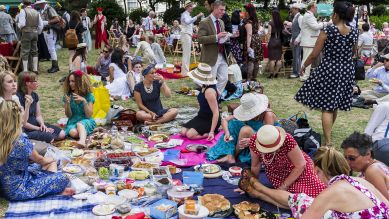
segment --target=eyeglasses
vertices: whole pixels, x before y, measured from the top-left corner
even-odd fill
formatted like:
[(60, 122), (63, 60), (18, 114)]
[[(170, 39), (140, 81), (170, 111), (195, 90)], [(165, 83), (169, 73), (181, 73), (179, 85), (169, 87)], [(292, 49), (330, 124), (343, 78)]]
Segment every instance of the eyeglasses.
[(350, 161), (354, 161), (359, 157), (360, 157), (360, 155), (358, 156), (348, 156), (346, 155), (344, 156), (346, 160)]
[(104, 50), (103, 51), (104, 53), (108, 53), (110, 51)]
[(38, 81), (28, 81), (26, 82), (34, 83), (38, 83)]

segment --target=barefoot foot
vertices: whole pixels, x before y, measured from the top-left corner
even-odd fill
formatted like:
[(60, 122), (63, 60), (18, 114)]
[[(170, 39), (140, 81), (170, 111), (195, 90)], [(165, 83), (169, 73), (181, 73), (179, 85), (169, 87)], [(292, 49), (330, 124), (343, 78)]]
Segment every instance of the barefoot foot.
[(60, 194), (66, 196), (71, 196), (75, 194), (75, 190), (72, 188), (65, 188), (65, 190)]

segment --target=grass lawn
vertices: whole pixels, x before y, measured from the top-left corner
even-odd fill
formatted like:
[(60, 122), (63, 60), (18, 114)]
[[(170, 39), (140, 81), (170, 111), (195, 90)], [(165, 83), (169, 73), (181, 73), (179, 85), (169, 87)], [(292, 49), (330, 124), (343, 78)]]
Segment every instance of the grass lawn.
[[(321, 113), (315, 110), (311, 110), (296, 102), (293, 98), (298, 89), (301, 87), (302, 83), (297, 80), (293, 80), (283, 77), (275, 79), (267, 79), (264, 75), (260, 75), (259, 80), (265, 87), (264, 92), (269, 98), (272, 108), (279, 118), (285, 118), (298, 112), (303, 111), (307, 112), (309, 121), (314, 130), (322, 134), (321, 121)], [(62, 100), (63, 92), (62, 87), (58, 81), (68, 73), (68, 52), (65, 48), (58, 51), (58, 58), (61, 71), (54, 74), (48, 74), (47, 69), (51, 67), (51, 62), (41, 62), (39, 67), (40, 71), (39, 79), (40, 85), (38, 91), (40, 98), (42, 112), (45, 120), (50, 123), (54, 123), (59, 119), (65, 117)], [(354, 131), (358, 131), (363, 132), (365, 127), (372, 112), (371, 108), (368, 110), (356, 108), (349, 112), (339, 112), (337, 120), (333, 129), (333, 142), (335, 147), (339, 148), (342, 140)], [(167, 107), (176, 107), (197, 106), (196, 98), (177, 94), (173, 92), (173, 97), (169, 99), (163, 98), (163, 104)], [(194, 83), (189, 79), (183, 79), (179, 80), (172, 80), (166, 81), (172, 90), (178, 90), (182, 86), (187, 86), (194, 87)], [(130, 107), (137, 110), (135, 101), (129, 100), (127, 101), (117, 101), (114, 103), (126, 107)], [(98, 51), (94, 50), (88, 54), (88, 65), (94, 65), (98, 55)], [(0, 218), (5, 213), (7, 202), (0, 198)], [(359, 83), (361, 89), (367, 89), (370, 85), (365, 81)], [(226, 110), (227, 103), (223, 103), (223, 109)], [(168, 57), (168, 60), (173, 60), (173, 57)], [(233, 102), (237, 102), (240, 100), (234, 100)]]

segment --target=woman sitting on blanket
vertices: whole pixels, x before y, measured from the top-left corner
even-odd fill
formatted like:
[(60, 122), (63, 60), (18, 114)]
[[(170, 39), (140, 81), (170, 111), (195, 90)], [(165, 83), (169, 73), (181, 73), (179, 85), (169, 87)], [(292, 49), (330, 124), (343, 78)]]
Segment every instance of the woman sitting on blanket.
[(208, 64), (200, 63), (196, 69), (188, 73), (188, 76), (198, 85), (202, 88), (202, 89), (197, 98), (200, 108), (197, 116), (185, 124), (181, 130), (181, 135), (186, 137), (190, 139), (201, 139), (206, 138), (210, 141), (214, 139), (215, 131), (217, 134), (220, 124), (220, 119), (218, 103), (218, 95), (216, 87), (217, 82), (215, 77), (211, 73), (211, 68)]
[(139, 109), (136, 115), (137, 120), (143, 122), (147, 125), (155, 124), (159, 124), (168, 122), (176, 118), (178, 112), (176, 108), (164, 109), (161, 102), (160, 93), (162, 92), (166, 98), (171, 97), (171, 91), (165, 82), (163, 77), (156, 73), (155, 65), (153, 64), (143, 70), (142, 74), (144, 78), (143, 81), (135, 85), (134, 92), (134, 97)]
[[(22, 112), (20, 107), (15, 101), (9, 100), (0, 100), (0, 127), (1, 131), (0, 136), (0, 189), (5, 198), (11, 201), (18, 201), (36, 198), (48, 195), (60, 194), (69, 196), (74, 194), (74, 190), (68, 187), (69, 180), (66, 174), (62, 173), (57, 173), (57, 163), (53, 158), (43, 157), (34, 150), (32, 144), (22, 132)], [(29, 164), (31, 160), (34, 164)]]
[(88, 134), (92, 133), (96, 125), (95, 121), (92, 117), (93, 111), (93, 105), (95, 100), (92, 93), (92, 89), (89, 77), (86, 73), (78, 70), (73, 72), (67, 76), (64, 85), (64, 95), (63, 99), (65, 103), (65, 113), (68, 118), (68, 120), (65, 131), (65, 134), (73, 138), (79, 138), (78, 144), (81, 146), (86, 146), (86, 138)]
[(377, 188), (382, 194), (385, 198), (389, 200), (389, 168), (383, 163), (373, 158), (375, 154), (372, 149), (373, 144), (371, 136), (355, 132), (343, 141), (341, 146), (344, 151), (344, 155), (353, 171), (361, 172), (360, 177), (365, 179)]
[(214, 147), (211, 148), (206, 154), (208, 160), (216, 160), (220, 162), (234, 163), (238, 161), (243, 162), (250, 162), (251, 158), (250, 155), (250, 151), (248, 147), (250, 138), (259, 128), (266, 124), (273, 125), (276, 123), (277, 117), (268, 106), (269, 104), (268, 98), (266, 95), (255, 93), (246, 93), (240, 100), (241, 105), (234, 110), (233, 116), (228, 116), (227, 118), (223, 119), (221, 123), (224, 133), (220, 138)]
[(29, 106), (29, 111), (25, 111), (25, 113), (29, 113), (29, 115), (27, 123), (23, 125), (23, 131), (27, 134), (28, 138), (49, 143), (51, 143), (55, 140), (61, 140), (65, 138), (65, 132), (58, 127), (48, 124), (44, 122), (42, 114), (38, 95), (35, 91), (37, 90), (38, 86), (38, 78), (36, 74), (32, 72), (21, 72), (18, 77), (18, 90), (17, 95), (22, 106), (25, 107), (26, 103), (26, 95), (31, 96), (33, 101), (30, 107)]
[(318, 176), (323, 183), (328, 184), (328, 188), (324, 190), (315, 198), (304, 193), (293, 193), (280, 189), (272, 189), (268, 188), (259, 182), (255, 176), (246, 168), (242, 173), (242, 177), (239, 183), (241, 189), (253, 197), (258, 198), (271, 203), (277, 206), (291, 210), (294, 218), (307, 218), (305, 219), (317, 218), (388, 218), (388, 209), (387, 207), (389, 203), (375, 187), (368, 182), (360, 178), (349, 177), (350, 169), (343, 155), (334, 148), (320, 147), (314, 157), (315, 170)]
[(135, 85), (143, 81), (142, 70), (142, 62), (140, 61), (135, 61), (133, 62), (132, 63), (132, 69), (127, 74), (127, 82), (131, 92), (133, 95), (134, 91)]

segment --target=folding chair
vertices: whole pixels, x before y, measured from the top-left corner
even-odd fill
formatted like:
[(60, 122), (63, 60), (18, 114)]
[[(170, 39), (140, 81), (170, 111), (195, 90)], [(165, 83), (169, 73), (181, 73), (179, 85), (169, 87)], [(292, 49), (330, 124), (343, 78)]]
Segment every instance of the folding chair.
[(19, 69), (21, 65), (21, 51), (20, 53), (21, 47), (21, 41), (19, 41), (16, 45), (15, 49), (12, 56), (5, 56), (14, 74), (18, 74), (20, 69)]

